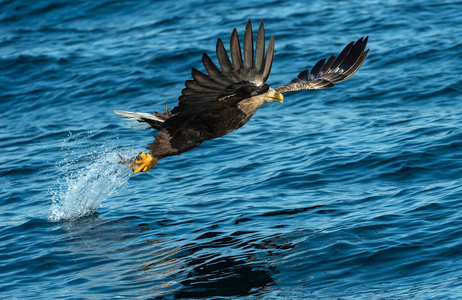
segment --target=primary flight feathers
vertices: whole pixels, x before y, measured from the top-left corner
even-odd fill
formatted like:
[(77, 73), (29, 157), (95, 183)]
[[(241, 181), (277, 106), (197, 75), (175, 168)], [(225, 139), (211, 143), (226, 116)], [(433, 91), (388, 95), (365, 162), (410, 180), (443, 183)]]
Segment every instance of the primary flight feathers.
[(368, 39), (368, 37), (365, 38), (360, 38), (356, 43), (352, 42), (345, 47), (338, 57), (332, 55), (328, 60), (324, 59), (317, 62), (310, 72), (307, 70), (302, 71), (297, 77), (287, 84), (276, 88), (279, 92), (283, 93), (297, 91), (303, 89), (321, 89), (333, 87), (335, 83), (347, 80), (349, 78), (360, 68), (370, 50), (365, 50)]
[(251, 21), (249, 20), (247, 24), (243, 42), (244, 54), (244, 59), (243, 61), (237, 30), (233, 30), (230, 41), (230, 59), (220, 38), (218, 39), (216, 47), (216, 53), (221, 70), (217, 67), (206, 53), (203, 54), (202, 59), (203, 64), (208, 74), (205, 74), (193, 68), (191, 73), (194, 80), (187, 80), (185, 83), (186, 88), (182, 90), (182, 94), (178, 99), (179, 105), (172, 110), (172, 113), (177, 113), (191, 108), (191, 105), (202, 104), (206, 104), (223, 98), (223, 96), (230, 95), (243, 86), (247, 84), (253, 84), (256, 86), (260, 86), (264, 84), (268, 78), (270, 73), (274, 54), (274, 36), (271, 37), (265, 54), (265, 32), (262, 20), (257, 35), (255, 51), (254, 47)]

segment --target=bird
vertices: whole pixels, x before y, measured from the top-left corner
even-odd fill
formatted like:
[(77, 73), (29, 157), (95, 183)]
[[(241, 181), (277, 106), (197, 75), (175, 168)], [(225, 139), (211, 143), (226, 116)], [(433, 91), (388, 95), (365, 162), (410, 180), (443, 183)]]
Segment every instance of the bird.
[(178, 99), (178, 105), (170, 111), (166, 104), (164, 112), (149, 113), (115, 110), (113, 112), (126, 118), (128, 123), (143, 123), (143, 125), (131, 126), (136, 129), (147, 128), (158, 130), (154, 137), (154, 141), (147, 146), (148, 153), (142, 152), (135, 157), (127, 159), (120, 156), (120, 163), (129, 167), (134, 173), (147, 172), (162, 158), (178, 155), (196, 148), (202, 143), (225, 135), (245, 125), (262, 105), (269, 103), (283, 103), (285, 94), (302, 90), (311, 90), (331, 88), (336, 84), (346, 80), (356, 73), (367, 57), (369, 49), (365, 50), (368, 40), (368, 36), (349, 43), (338, 55), (319, 60), (311, 70), (304, 70), (294, 79), (286, 84), (272, 88), (266, 83), (270, 74), (274, 57), (275, 43), (274, 35), (271, 36), (266, 47), (265, 29), (263, 19), (260, 23), (254, 44), (254, 39), (251, 20), (248, 20), (245, 29), (242, 51), (236, 27), (231, 33), (229, 57), (222, 41), (219, 37), (216, 44), (216, 56), (220, 67), (219, 68), (205, 52), (202, 56), (202, 62), (206, 71), (205, 73), (193, 68), (191, 72), (192, 80), (185, 80), (185, 86)]

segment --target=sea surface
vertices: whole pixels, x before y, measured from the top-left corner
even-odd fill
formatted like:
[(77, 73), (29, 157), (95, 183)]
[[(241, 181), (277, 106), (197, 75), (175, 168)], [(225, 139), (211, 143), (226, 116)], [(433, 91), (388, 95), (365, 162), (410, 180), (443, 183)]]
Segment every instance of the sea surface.
[[(84, 1), (52, 0), (32, 1), (0, 0), (0, 299), (448, 299), (462, 298), (462, 1), (399, 1), (288, 1)], [(287, 94), (283, 104), (274, 103), (263, 106), (249, 123), (237, 131), (178, 156), (164, 159), (147, 173), (133, 175), (127, 167), (117, 164), (119, 154), (129, 157), (141, 152), (152, 139), (153, 130), (133, 130), (111, 110), (162, 111), (167, 102), (172, 109), (193, 67), (203, 70), (201, 55), (206, 51), (216, 62), (215, 39), (222, 38), (227, 48), (232, 29), (237, 28), (242, 39), (247, 20), (252, 18), (255, 32), (261, 19), (265, 21), (267, 39), (274, 34), (276, 41), (274, 64), (268, 83), (273, 87), (289, 82), (301, 71), (312, 66), (320, 59), (338, 54), (347, 43), (369, 35), (370, 54), (356, 75), (330, 89)]]

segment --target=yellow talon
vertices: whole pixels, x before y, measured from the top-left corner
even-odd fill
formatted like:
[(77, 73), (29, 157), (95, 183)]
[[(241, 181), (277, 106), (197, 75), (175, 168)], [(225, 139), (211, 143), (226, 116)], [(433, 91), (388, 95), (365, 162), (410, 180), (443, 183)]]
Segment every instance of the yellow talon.
[(142, 172), (146, 172), (150, 170), (153, 166), (154, 167), (158, 160), (157, 158), (153, 158), (150, 154), (147, 154), (143, 152), (139, 155), (141, 159), (139, 160), (135, 160), (135, 164), (136, 163), (141, 165), (135, 170), (134, 169), (134, 173)]

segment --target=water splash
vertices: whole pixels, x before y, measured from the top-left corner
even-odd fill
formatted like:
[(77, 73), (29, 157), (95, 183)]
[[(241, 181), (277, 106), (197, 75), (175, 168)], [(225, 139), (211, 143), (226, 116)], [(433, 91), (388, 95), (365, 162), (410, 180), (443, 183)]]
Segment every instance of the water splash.
[[(58, 166), (61, 175), (58, 179), (58, 189), (51, 191), (52, 203), (50, 207), (50, 214), (48, 218), (53, 221), (72, 220), (95, 214), (103, 201), (117, 191), (121, 186), (125, 185), (132, 174), (131, 169), (118, 164), (119, 159), (117, 154), (120, 153), (125, 156), (133, 156), (136, 151), (127, 149), (122, 149), (106, 145), (100, 145), (87, 148), (87, 153), (78, 155), (75, 159), (69, 162), (65, 161), (62, 165)], [(74, 149), (71, 153), (75, 153)]]

